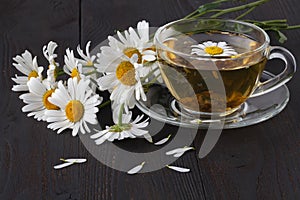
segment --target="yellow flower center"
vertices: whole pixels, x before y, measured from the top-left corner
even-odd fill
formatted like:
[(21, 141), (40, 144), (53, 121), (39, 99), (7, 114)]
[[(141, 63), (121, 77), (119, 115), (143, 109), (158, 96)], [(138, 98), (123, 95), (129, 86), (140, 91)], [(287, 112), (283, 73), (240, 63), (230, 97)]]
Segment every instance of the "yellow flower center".
[(50, 97), (55, 90), (56, 89), (52, 89), (47, 91), (46, 91), (44, 95), (43, 96), (43, 103), (46, 109), (51, 110), (59, 110), (59, 107), (53, 104), (48, 101), (48, 97)]
[(84, 111), (84, 107), (82, 103), (80, 101), (76, 100), (70, 100), (66, 106), (65, 111), (65, 112), (68, 119), (72, 122), (77, 122), (83, 117)]
[(142, 56), (138, 49), (129, 47), (129, 48), (124, 49), (123, 52), (126, 56), (130, 58), (135, 54), (139, 55), (138, 56), (138, 61), (136, 62), (141, 63), (142, 61)]
[(80, 79), (80, 74), (76, 68), (74, 68), (71, 73), (71, 77), (73, 78), (77, 77), (78, 82)]
[(34, 70), (32, 71), (28, 74), (28, 79), (29, 81), (31, 77), (35, 77), (34, 78), (38, 77), (38, 72)]
[(203, 50), (208, 54), (213, 55), (218, 55), (223, 53), (223, 49), (217, 46), (209, 46), (211, 47), (207, 47)]
[(147, 50), (151, 50), (155, 52), (156, 52), (156, 47), (155, 46), (151, 46), (151, 47), (144, 49)]
[(87, 67), (90, 67), (94, 65), (92, 61), (88, 61), (86, 64)]
[(131, 86), (135, 84), (136, 83), (135, 74), (135, 69), (133, 65), (128, 61), (122, 61), (118, 66), (116, 72), (116, 76), (121, 83), (125, 85)]

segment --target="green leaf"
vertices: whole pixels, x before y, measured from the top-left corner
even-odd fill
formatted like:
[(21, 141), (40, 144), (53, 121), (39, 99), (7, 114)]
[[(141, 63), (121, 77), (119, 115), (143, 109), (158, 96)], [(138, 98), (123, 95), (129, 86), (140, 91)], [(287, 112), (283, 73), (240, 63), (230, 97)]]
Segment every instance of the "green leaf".
[(281, 31), (277, 30), (276, 32), (277, 32), (279, 37), (279, 41), (280, 43), (284, 43), (287, 39), (287, 38)]

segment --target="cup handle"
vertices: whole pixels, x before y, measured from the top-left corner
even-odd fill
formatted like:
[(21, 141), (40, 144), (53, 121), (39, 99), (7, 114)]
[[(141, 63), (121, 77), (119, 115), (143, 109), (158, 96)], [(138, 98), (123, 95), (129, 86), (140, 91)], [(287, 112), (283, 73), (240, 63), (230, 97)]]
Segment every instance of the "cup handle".
[(274, 47), (270, 47), (270, 54), (268, 60), (275, 59), (273, 58), (278, 58), (284, 61), (285, 65), (285, 67), (282, 72), (272, 78), (268, 80), (263, 82), (259, 82), (255, 90), (251, 96), (249, 97), (254, 97), (259, 96), (272, 91), (276, 89), (284, 84), (290, 80), (295, 72), (296, 72), (296, 61), (293, 55), (286, 49), (282, 47), (278, 46), (272, 46)]

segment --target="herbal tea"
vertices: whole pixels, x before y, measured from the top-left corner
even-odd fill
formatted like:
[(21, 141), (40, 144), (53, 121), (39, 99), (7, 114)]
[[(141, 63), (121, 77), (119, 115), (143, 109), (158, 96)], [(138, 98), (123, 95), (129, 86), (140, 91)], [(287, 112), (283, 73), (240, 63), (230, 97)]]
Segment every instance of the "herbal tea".
[[(227, 32), (211, 32), (209, 33), (196, 34), (191, 36), (181, 36), (173, 40), (165, 41), (165, 45), (174, 50), (174, 52), (163, 51), (159, 51), (159, 55), (161, 59), (159, 63), (162, 76), (167, 86), (172, 94), (186, 109), (208, 113), (212, 112), (211, 102), (214, 101), (214, 112), (224, 113), (224, 110), (217, 110), (222, 108), (215, 108), (215, 105), (226, 105), (226, 113), (232, 113), (249, 97), (255, 88), (266, 63), (266, 57), (262, 55), (251, 51), (259, 47), (261, 44), (243, 35), (232, 34)], [(177, 55), (176, 52), (182, 52), (186, 54), (191, 54), (191, 46), (199, 44), (201, 48), (206, 45), (205, 41), (222, 42), (226, 42), (228, 46), (223, 49), (212, 48), (198, 51), (205, 54), (208, 49), (212, 52), (224, 51), (228, 50), (228, 54), (224, 54), (224, 56), (218, 57), (212, 56), (202, 60), (203, 56), (199, 59), (195, 59), (196, 55), (190, 60), (181, 55)], [(207, 84), (207, 80), (214, 81), (218, 81), (223, 80), (226, 96), (219, 94), (218, 91), (208, 90)], [(232, 55), (229, 55), (231, 47), (236, 53), (231, 50)], [(248, 56), (247, 57), (247, 52), (250, 52)], [(243, 56), (238, 55), (243, 54)]]

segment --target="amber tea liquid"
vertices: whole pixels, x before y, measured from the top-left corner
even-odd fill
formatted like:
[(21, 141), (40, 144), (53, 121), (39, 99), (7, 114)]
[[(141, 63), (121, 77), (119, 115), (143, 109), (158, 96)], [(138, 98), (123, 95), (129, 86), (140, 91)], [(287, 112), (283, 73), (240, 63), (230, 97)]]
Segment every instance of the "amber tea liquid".
[[(258, 82), (267, 60), (265, 56), (253, 53), (246, 56), (236, 56), (236, 58), (224, 60), (218, 59), (206, 61), (194, 59), (189, 60), (170, 52), (162, 51), (158, 53), (162, 60), (159, 63), (162, 76), (167, 86), (172, 94), (182, 106), (189, 110), (198, 111), (205, 113), (210, 113), (212, 108), (212, 101), (214, 101), (214, 112), (227, 113), (231, 113), (238, 109), (241, 104), (244, 103), (254, 90)], [(205, 33), (194, 35), (191, 37), (183, 36), (176, 39), (178, 40), (171, 40), (165, 43), (170, 48), (180, 52), (191, 53), (191, 46), (198, 40), (200, 44), (206, 41), (212, 41), (217, 42), (224, 41), (234, 49), (239, 54), (250, 52), (260, 46), (261, 44), (245, 36), (223, 32), (221, 33), (213, 32), (215, 33)], [(226, 96), (220, 94), (216, 91), (208, 90), (207, 84), (207, 80), (214, 81), (218, 81), (222, 80), (224, 85)], [(226, 109), (224, 112), (224, 106), (218, 110), (218, 105), (225, 105)]]

